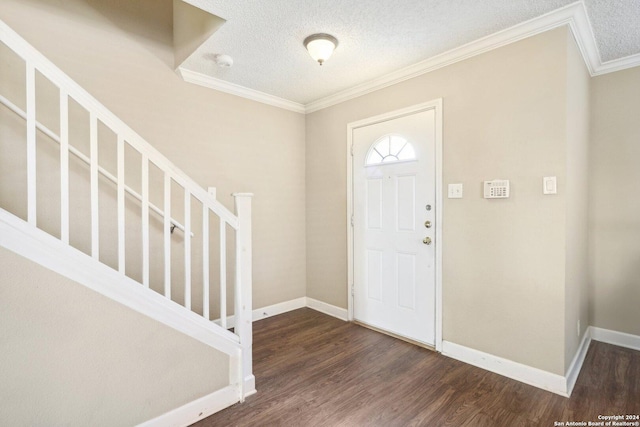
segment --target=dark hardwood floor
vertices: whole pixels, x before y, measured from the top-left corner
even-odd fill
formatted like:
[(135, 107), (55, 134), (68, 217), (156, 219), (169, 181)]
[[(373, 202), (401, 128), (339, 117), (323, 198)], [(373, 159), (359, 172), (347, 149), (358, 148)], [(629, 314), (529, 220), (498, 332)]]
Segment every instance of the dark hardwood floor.
[(301, 309), (254, 323), (254, 364), (258, 393), (235, 405), (195, 424), (199, 426), (540, 426), (554, 426), (554, 422), (581, 421), (598, 421), (598, 415), (640, 414), (640, 352), (593, 341), (572, 396), (568, 399), (443, 356), (439, 354), (353, 324), (344, 322), (309, 309)]

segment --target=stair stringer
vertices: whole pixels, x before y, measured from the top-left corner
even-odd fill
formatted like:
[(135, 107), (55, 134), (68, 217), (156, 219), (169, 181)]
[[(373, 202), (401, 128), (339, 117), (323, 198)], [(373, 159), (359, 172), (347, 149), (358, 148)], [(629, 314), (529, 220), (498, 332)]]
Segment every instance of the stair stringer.
[(239, 401), (241, 387), (239, 380), (241, 376), (238, 367), (242, 354), (242, 348), (236, 335), (135, 281), (73, 247), (65, 244), (56, 238), (41, 230), (32, 226), (4, 209), (0, 209), (0, 245), (20, 255), (134, 310), (230, 356), (230, 379), (233, 386), (237, 388)]

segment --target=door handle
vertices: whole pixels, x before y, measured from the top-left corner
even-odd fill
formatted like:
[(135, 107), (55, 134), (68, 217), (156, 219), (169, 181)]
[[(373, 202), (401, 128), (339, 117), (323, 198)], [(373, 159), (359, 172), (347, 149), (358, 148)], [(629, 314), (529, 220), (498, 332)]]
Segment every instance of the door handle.
[(428, 245), (430, 245), (432, 243), (432, 239), (429, 237), (425, 237), (423, 240), (423, 244)]

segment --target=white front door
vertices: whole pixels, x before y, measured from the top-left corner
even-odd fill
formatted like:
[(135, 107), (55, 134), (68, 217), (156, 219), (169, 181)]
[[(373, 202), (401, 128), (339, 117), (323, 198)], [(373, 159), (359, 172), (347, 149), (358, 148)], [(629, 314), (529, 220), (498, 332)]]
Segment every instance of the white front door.
[(355, 320), (431, 346), (435, 345), (435, 244), (435, 169), (435, 111), (431, 109), (402, 117), (353, 129), (353, 180), (354, 316)]

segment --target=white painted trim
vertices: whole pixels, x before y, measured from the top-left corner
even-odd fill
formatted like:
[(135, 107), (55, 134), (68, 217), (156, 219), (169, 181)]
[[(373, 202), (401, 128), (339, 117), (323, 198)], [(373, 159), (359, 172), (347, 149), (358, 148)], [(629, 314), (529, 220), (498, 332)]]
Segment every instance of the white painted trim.
[(86, 254), (70, 246), (41, 230), (31, 226), (5, 210), (0, 209), (0, 245), (51, 270), (157, 321), (233, 357), (241, 357), (241, 348), (238, 337), (230, 332), (218, 327), (214, 327), (203, 317), (166, 298), (154, 291), (125, 276)]
[(238, 218), (239, 226), (235, 234), (236, 265), (235, 274), (235, 305), (234, 312), (236, 322), (234, 332), (239, 338), (242, 349), (241, 367), (239, 381), (241, 385), (241, 401), (244, 401), (245, 394), (253, 392), (253, 390), (247, 390), (245, 386), (253, 377), (253, 361), (252, 356), (253, 328), (252, 310), (253, 306), (252, 299), (253, 290), (252, 283), (252, 225), (251, 221), (252, 215), (252, 193), (233, 193), (235, 209), (235, 213)]
[(600, 65), (592, 75), (594, 76), (606, 74), (623, 70), (639, 66), (640, 64), (640, 53), (638, 54), (632, 55), (622, 58), (605, 62)]
[(184, 81), (190, 83), (216, 90), (269, 105), (299, 113), (306, 113), (304, 105), (296, 102), (287, 100), (282, 98), (259, 91), (193, 71), (180, 67), (178, 70)]
[(555, 374), (483, 352), (447, 341), (443, 341), (443, 347), (442, 354), (455, 359), (515, 380), (567, 397), (568, 397), (565, 378), (561, 375)]
[(463, 45), (370, 81), (321, 99), (306, 104), (306, 112), (311, 113), (384, 88), (436, 70), (538, 34), (565, 25), (570, 25), (577, 39), (587, 66), (592, 74), (599, 62), (599, 56), (583, 2), (579, 1), (572, 4)]
[(635, 350), (640, 351), (640, 336), (590, 326), (584, 333), (579, 347), (564, 377), (496, 356), (446, 341), (443, 342), (442, 354), (475, 366), (536, 387), (550, 391), (568, 398), (572, 393), (586, 357), (591, 341), (594, 340)]
[(218, 201), (214, 199), (198, 184), (163, 155), (120, 119), (37, 50), (0, 19), (0, 40), (29, 64), (34, 66), (41, 74), (59, 87), (65, 89), (68, 95), (83, 107), (92, 113), (94, 117), (112, 130), (128, 144), (140, 153), (147, 156), (159, 169), (171, 174), (172, 179), (183, 188), (188, 188), (192, 195), (207, 206), (217, 215), (228, 223), (233, 229), (238, 229), (238, 219), (223, 205)]
[[(260, 308), (253, 310), (252, 315), (253, 322), (259, 321), (264, 319), (291, 311), (306, 307), (337, 318), (341, 320), (348, 321), (348, 313), (346, 309), (342, 308), (308, 297), (302, 297)], [(227, 316), (227, 327), (231, 328), (235, 327), (235, 316)], [(217, 319), (213, 321), (220, 326), (220, 319)]]
[(347, 124), (347, 139), (346, 150), (347, 172), (346, 178), (347, 192), (347, 209), (346, 213), (347, 237), (347, 281), (346, 285), (347, 295), (347, 316), (349, 321), (354, 321), (354, 294), (355, 290), (354, 277), (354, 218), (353, 195), (353, 132), (360, 122)]
[(306, 307), (306, 297), (301, 297), (296, 299), (283, 302), (257, 309), (252, 311), (252, 318), (254, 322), (291, 311), (302, 308)]
[(252, 395), (257, 393), (256, 386), (255, 376), (252, 374), (244, 378), (243, 388), (244, 398), (245, 398)]
[(588, 350), (591, 342), (591, 329), (589, 326), (585, 331), (578, 349), (565, 375), (566, 383), (566, 392), (569, 397), (573, 390), (578, 377), (581, 370)]
[(579, 48), (586, 66), (591, 76), (593, 76), (601, 63), (600, 57), (594, 33), (583, 0), (574, 3), (542, 16), (547, 25), (540, 25), (534, 35), (565, 25), (568, 25), (571, 32)]
[[(301, 297), (296, 299), (283, 302), (260, 308), (254, 309), (252, 312), (252, 321), (257, 321), (298, 309), (303, 308), (307, 306), (306, 297)], [(227, 316), (227, 328), (235, 328), (235, 316)], [(217, 319), (213, 321), (220, 326), (220, 319)]]
[(443, 178), (443, 167), (444, 163), (443, 154), (443, 100), (441, 98), (434, 101), (435, 105), (435, 131), (436, 135), (435, 148), (435, 172), (436, 176), (435, 193), (436, 204), (435, 217), (435, 273), (435, 347), (437, 352), (442, 352), (443, 330), (443, 293), (442, 289), (443, 283), (443, 223), (444, 213), (443, 190), (444, 183)]
[(576, 2), (463, 45), (388, 74), (306, 104), (301, 104), (181, 68), (178, 70), (185, 81), (278, 107), (301, 113), (311, 113), (384, 88), (513, 43), (565, 25), (569, 27), (578, 45), (591, 77), (630, 68), (640, 66), (640, 54), (633, 55), (605, 62), (601, 60), (594, 34), (583, 0)]
[(354, 212), (353, 207), (353, 158), (352, 154), (353, 138), (353, 133), (355, 129), (433, 109), (435, 113), (435, 160), (436, 164), (435, 179), (435, 215), (436, 219), (435, 230), (435, 343), (436, 351), (442, 351), (442, 258), (443, 236), (442, 232), (443, 206), (443, 194), (442, 190), (443, 182), (443, 100), (439, 98), (434, 100), (353, 122), (347, 124), (347, 219), (348, 271), (347, 282), (348, 304), (348, 320), (354, 320), (353, 284), (354, 280), (354, 273), (353, 268), (354, 256), (353, 227), (350, 222)]
[(349, 321), (348, 310), (343, 308), (338, 307), (309, 297), (306, 297), (306, 305), (307, 307), (317, 311), (344, 321)]
[(238, 388), (230, 385), (224, 388), (181, 406), (155, 418), (139, 424), (138, 427), (185, 427), (193, 424), (240, 401)]
[(591, 339), (594, 340), (635, 350), (640, 351), (640, 336), (596, 327), (590, 326)]

